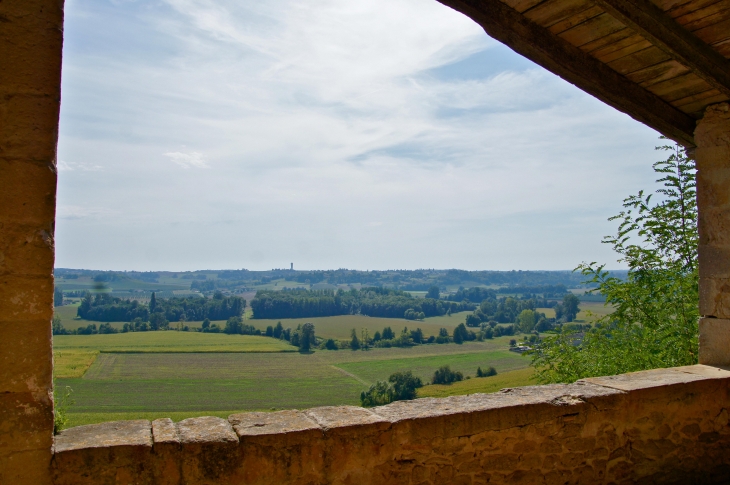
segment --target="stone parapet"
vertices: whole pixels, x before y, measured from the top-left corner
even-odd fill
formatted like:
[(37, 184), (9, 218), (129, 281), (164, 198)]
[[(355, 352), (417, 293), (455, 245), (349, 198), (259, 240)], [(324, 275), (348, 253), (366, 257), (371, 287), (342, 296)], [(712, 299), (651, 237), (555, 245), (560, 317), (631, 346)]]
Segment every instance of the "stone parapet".
[(116, 422), (72, 428), (57, 435), (52, 468), (55, 484), (323, 484), (629, 483), (730, 483), (730, 371), (722, 368), (698, 365), (584, 380), (570, 385), (535, 386), (503, 390), (497, 393), (398, 402), (373, 409), (344, 406), (274, 412), (233, 414), (228, 420), (211, 417), (196, 418), (174, 423), (170, 420)]

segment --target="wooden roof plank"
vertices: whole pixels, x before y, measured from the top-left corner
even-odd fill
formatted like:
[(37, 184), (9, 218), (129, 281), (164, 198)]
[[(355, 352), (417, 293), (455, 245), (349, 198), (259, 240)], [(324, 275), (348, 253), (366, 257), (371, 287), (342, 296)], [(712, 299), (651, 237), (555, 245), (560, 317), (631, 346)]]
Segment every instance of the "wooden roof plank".
[(707, 27), (694, 31), (693, 34), (702, 41), (710, 45), (730, 39), (730, 18)]
[(652, 85), (666, 80), (675, 78), (688, 72), (688, 68), (675, 60), (671, 59), (670, 60), (639, 70), (627, 75), (626, 77), (646, 88)]
[(545, 1), (530, 9), (522, 14), (528, 19), (543, 27), (549, 27), (567, 18), (589, 9), (593, 7), (593, 4), (584, 0), (545, 0)]
[(651, 47), (651, 43), (638, 34), (632, 36), (607, 47), (599, 49), (590, 53), (596, 58), (605, 63), (611, 62), (645, 49)]
[(693, 35), (674, 21), (659, 8), (648, 0), (593, 0), (614, 17), (629, 27), (638, 32), (655, 46), (661, 49), (676, 60), (687, 66), (700, 77), (713, 87), (725, 93), (730, 95), (730, 62), (704, 42), (699, 32), (707, 29), (696, 32), (697, 36)]
[(683, 98), (679, 98), (672, 103), (675, 107), (685, 110), (686, 107), (699, 102), (705, 102), (705, 100), (714, 98), (720, 96), (724, 96), (720, 91), (713, 88), (705, 91), (687, 96)]
[(694, 146), (695, 120), (654, 94), (629, 80), (586, 52), (555, 35), (545, 28), (532, 21), (499, 0), (438, 0), (443, 4), (463, 13), (474, 20), (492, 37), (595, 97), (686, 146)]
[(573, 28), (604, 14), (603, 10), (595, 6), (570, 16), (550, 26), (549, 29), (553, 34), (559, 34)]
[(501, 0), (506, 4), (521, 13), (539, 4), (545, 0)]
[(577, 47), (581, 47), (598, 38), (602, 38), (612, 33), (619, 31), (624, 30), (625, 26), (606, 13), (600, 15), (584, 22), (581, 24), (559, 34), (559, 36)]
[(652, 45), (642, 50), (608, 63), (606, 64), (623, 75), (627, 75), (645, 68), (656, 65), (671, 59), (671, 57), (660, 49)]
[(582, 45), (579, 47), (586, 52), (592, 53), (599, 49), (614, 45), (634, 35), (634, 31), (625, 27), (622, 29), (604, 36), (597, 38), (592, 41)]
[(730, 11), (730, 2), (719, 2), (704, 8), (699, 9), (682, 16), (674, 18), (678, 23), (691, 32), (714, 24), (726, 19)]
[(730, 100), (730, 98), (716, 90), (713, 90), (715, 94), (704, 97), (701, 99), (678, 106), (682, 111), (696, 118), (701, 118), (704, 110), (709, 105), (724, 102)]
[(711, 5), (723, 2), (725, 0), (693, 0), (695, 1), (686, 2), (679, 5), (665, 5), (659, 2), (658, 6), (664, 10), (670, 17), (677, 18), (689, 14), (694, 11), (707, 7)]
[(681, 76), (657, 83), (647, 87), (648, 90), (670, 103), (683, 98), (706, 91), (711, 88), (704, 80), (693, 73), (689, 72)]

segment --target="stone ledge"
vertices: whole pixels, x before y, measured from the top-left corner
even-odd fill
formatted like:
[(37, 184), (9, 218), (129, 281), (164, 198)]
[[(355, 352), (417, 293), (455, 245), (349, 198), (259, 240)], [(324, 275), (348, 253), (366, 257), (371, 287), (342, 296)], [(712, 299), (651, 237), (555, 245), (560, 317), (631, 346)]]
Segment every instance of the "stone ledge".
[(244, 413), (231, 415), (228, 420), (213, 417), (191, 418), (176, 424), (168, 419), (108, 423), (71, 428), (56, 438), (54, 466), (55, 484), (148, 483), (178, 485), (186, 483), (227, 484), (378, 483), (532, 483), (536, 480), (578, 483), (626, 483), (644, 480), (659, 482), (703, 479), (707, 483), (730, 481), (730, 369), (698, 365), (583, 380), (571, 385), (532, 386), (503, 390), (497, 393), (398, 402), (369, 410), (351, 406), (326, 407), (270, 413)]

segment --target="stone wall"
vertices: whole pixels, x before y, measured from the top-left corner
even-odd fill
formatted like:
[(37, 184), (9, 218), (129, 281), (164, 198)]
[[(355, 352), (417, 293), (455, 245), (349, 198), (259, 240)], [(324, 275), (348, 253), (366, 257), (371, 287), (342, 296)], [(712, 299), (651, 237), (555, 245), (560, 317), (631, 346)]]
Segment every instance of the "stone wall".
[(688, 367), (640, 372), (612, 377), (586, 379), (570, 385), (537, 386), (504, 390), (498, 393), (399, 402), (369, 410), (350, 406), (316, 408), (305, 411), (235, 414), (227, 420), (213, 417), (192, 418), (175, 424), (168, 419), (106, 423), (69, 429), (57, 436), (52, 468), (56, 485), (87, 484), (451, 484), (522, 483), (526, 484), (603, 483), (730, 483), (730, 370), (700, 365)]
[(53, 429), (51, 320), (53, 309), (54, 228), (56, 189), (56, 148), (59, 116), (63, 13), (63, 2), (59, 0), (0, 0), (0, 484), (50, 484), (48, 465), (50, 461)]
[(700, 363), (719, 365), (730, 365), (730, 104), (721, 103), (707, 108), (704, 118), (698, 122), (695, 136), (697, 147), (695, 154), (697, 166), (697, 187), (699, 216), (700, 315)]

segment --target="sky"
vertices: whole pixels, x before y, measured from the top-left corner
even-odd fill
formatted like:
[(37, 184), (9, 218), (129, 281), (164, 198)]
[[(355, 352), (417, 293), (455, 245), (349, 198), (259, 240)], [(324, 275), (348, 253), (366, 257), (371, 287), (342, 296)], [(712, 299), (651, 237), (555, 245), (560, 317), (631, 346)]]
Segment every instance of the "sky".
[(602, 237), (614, 233), (617, 225), (606, 220), (620, 211), (623, 198), (654, 185), (653, 162), (660, 159), (658, 133), (607, 106), (488, 37), (473, 21), (433, 0), (266, 0), (66, 0), (62, 101), (58, 155), (59, 178), (56, 235), (56, 267), (138, 271), (243, 268), (261, 270), (293, 266), (297, 269), (386, 269), (457, 268), (471, 270), (571, 270), (583, 261), (622, 267)]

